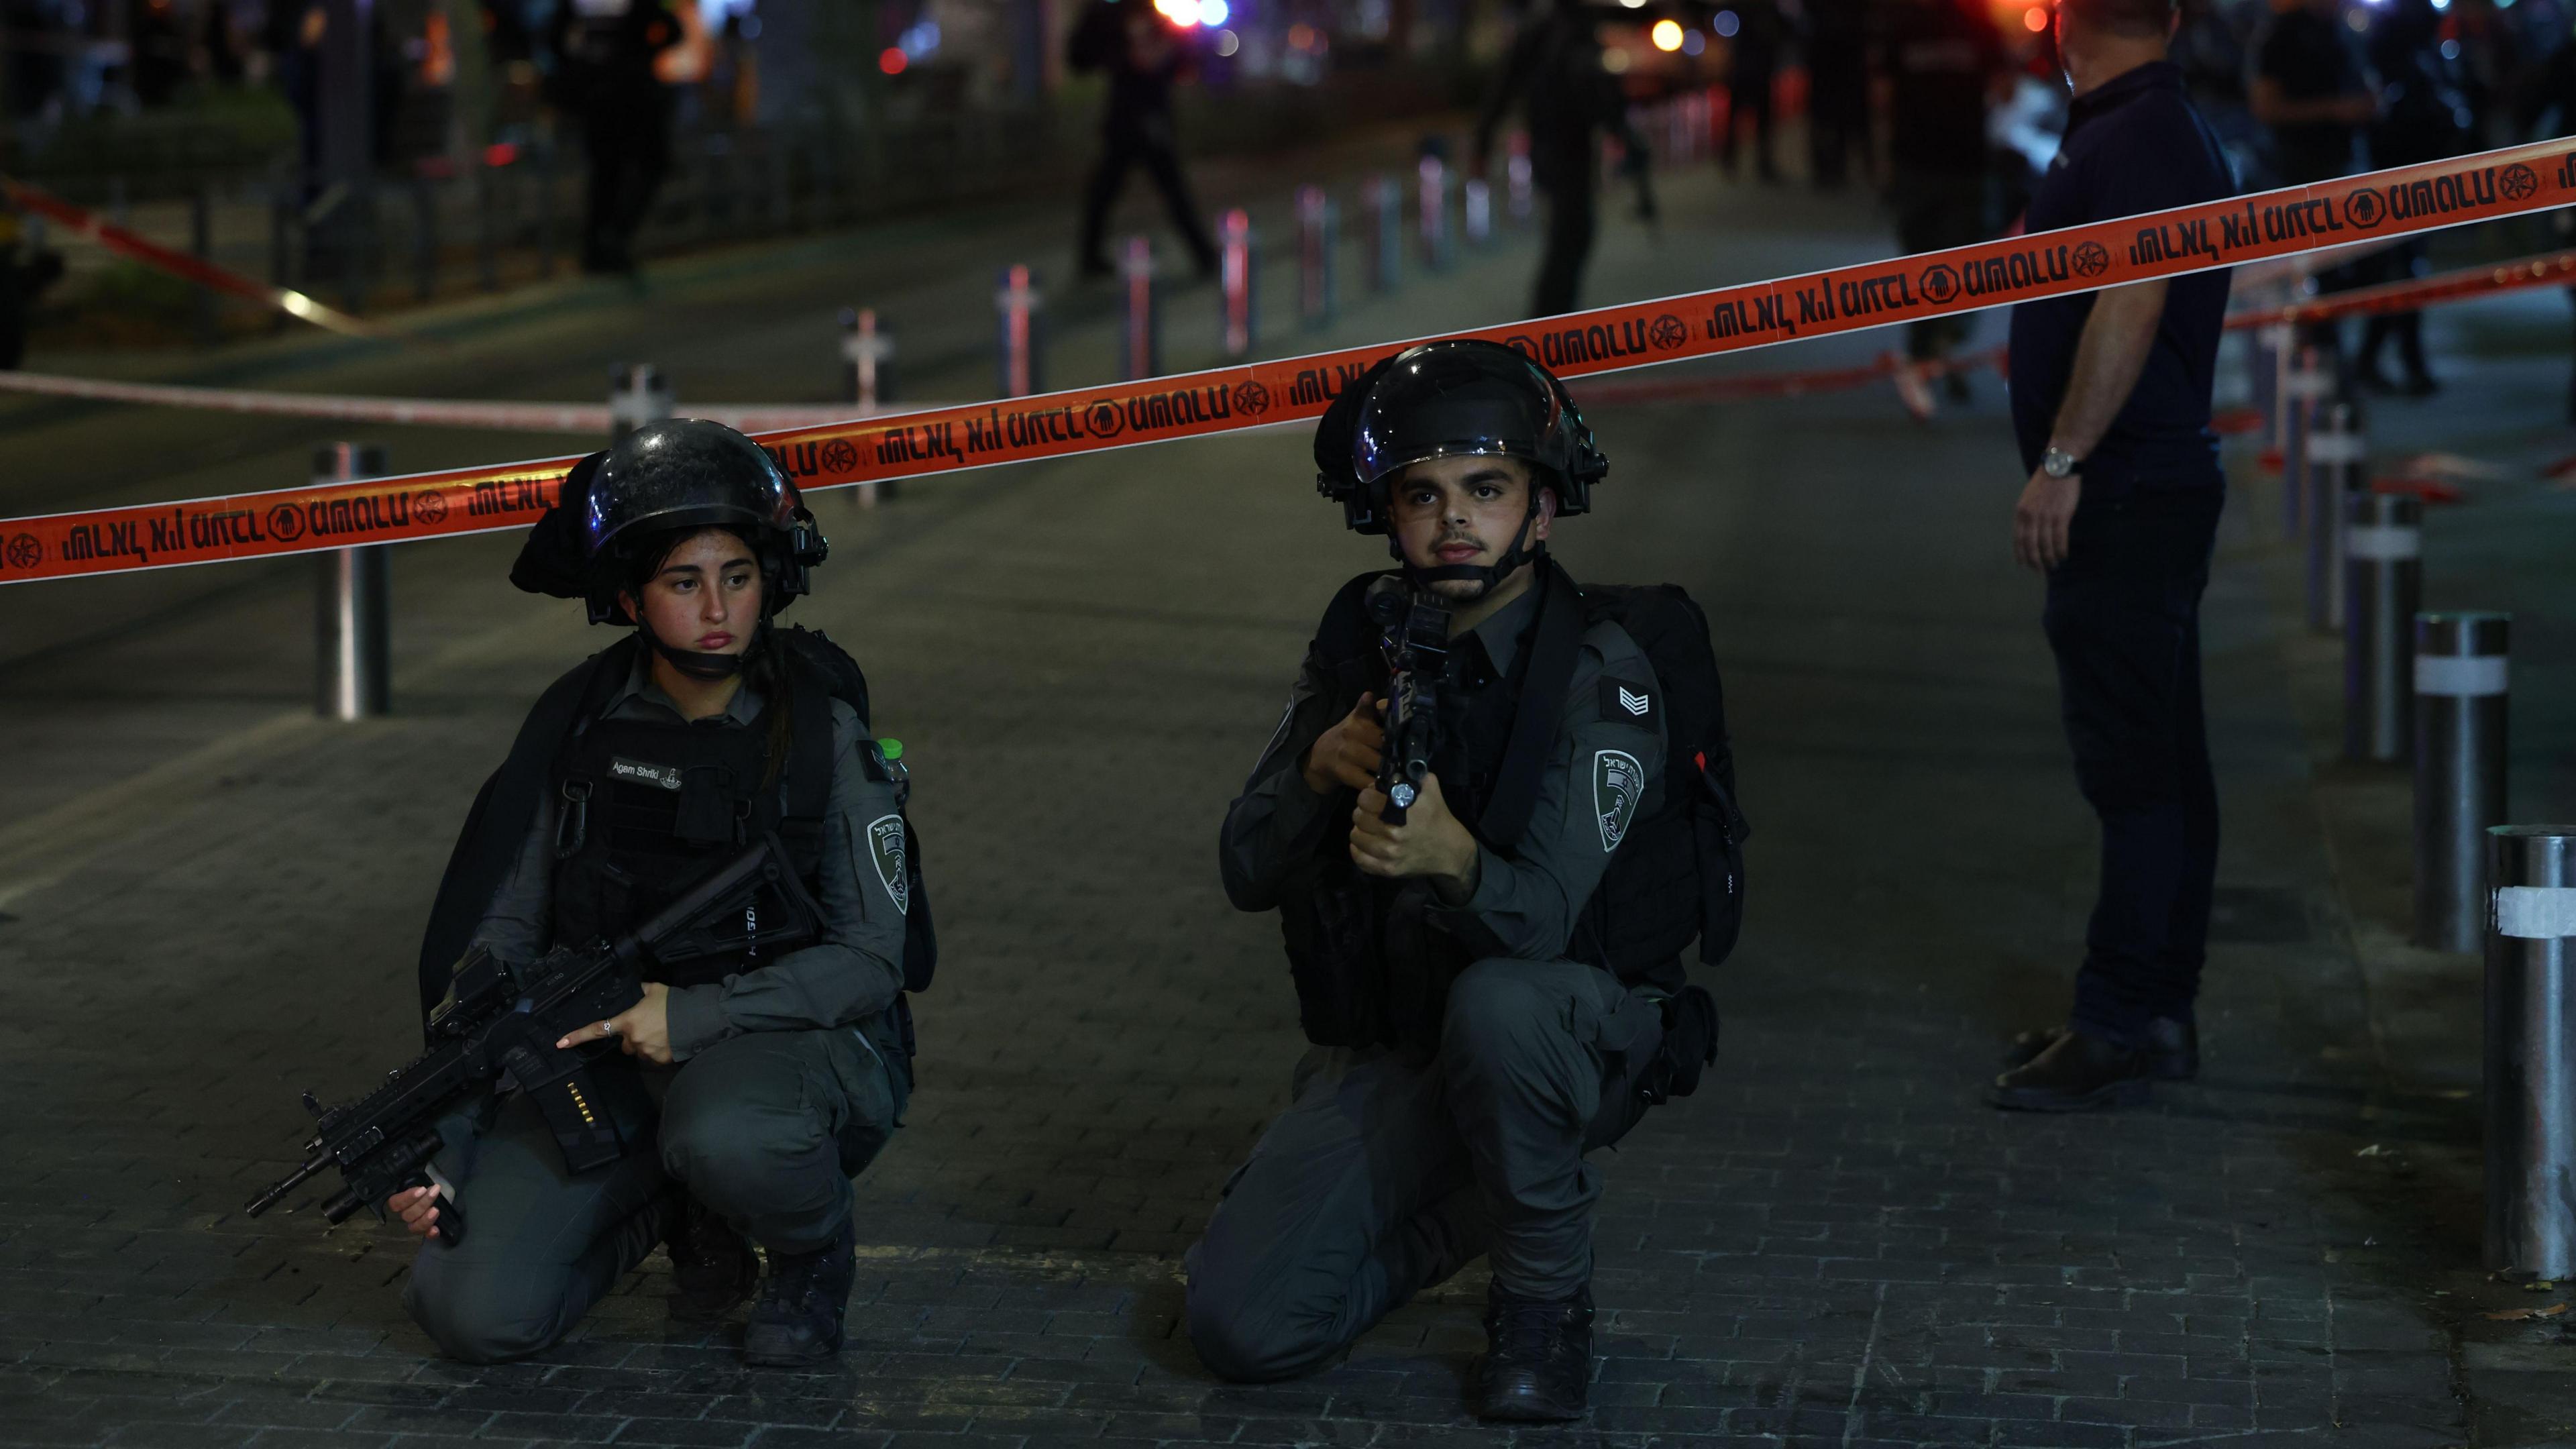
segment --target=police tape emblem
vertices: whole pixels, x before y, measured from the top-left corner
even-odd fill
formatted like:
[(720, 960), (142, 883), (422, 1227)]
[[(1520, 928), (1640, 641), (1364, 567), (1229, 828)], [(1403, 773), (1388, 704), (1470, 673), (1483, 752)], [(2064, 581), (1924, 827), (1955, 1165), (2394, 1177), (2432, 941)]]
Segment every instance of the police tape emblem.
[(890, 814), (878, 818), (867, 826), (867, 839), (870, 856), (882, 884), (900, 913), (908, 913), (908, 875), (904, 821), (899, 814)]
[(1642, 795), (1645, 774), (1637, 758), (1621, 751), (1604, 749), (1595, 753), (1593, 772), (1593, 793), (1604, 853), (1615, 850), (1632, 822)]

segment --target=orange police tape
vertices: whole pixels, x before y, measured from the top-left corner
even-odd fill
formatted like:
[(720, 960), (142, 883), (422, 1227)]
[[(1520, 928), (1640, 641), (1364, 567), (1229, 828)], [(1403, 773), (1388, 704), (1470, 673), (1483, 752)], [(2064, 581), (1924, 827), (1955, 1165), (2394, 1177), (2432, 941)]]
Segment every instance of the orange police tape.
[[(2576, 204), (2576, 137), (1970, 246), (1469, 332), (1522, 350), (1568, 378), (1700, 357), (2229, 266), (2240, 261)], [(818, 489), (1114, 449), (1314, 418), (1394, 342), (1315, 355), (907, 415), (764, 434), (759, 440), (803, 488)], [(0, 520), (0, 583), (97, 574), (523, 527), (549, 506), (572, 457), (513, 464), (160, 504)]]
[(2313, 297), (2273, 308), (2230, 315), (2226, 325), (2230, 330), (2319, 321), (2355, 314), (2380, 314), (2415, 310), (2423, 305), (2476, 295), (2553, 285), (2576, 285), (2576, 251), (2565, 251)]
[(115, 252), (216, 291), (244, 298), (345, 335), (382, 338), (395, 336), (384, 329), (330, 307), (301, 292), (272, 286), (190, 255), (163, 246), (27, 183), (0, 175), (0, 202), (44, 217)]

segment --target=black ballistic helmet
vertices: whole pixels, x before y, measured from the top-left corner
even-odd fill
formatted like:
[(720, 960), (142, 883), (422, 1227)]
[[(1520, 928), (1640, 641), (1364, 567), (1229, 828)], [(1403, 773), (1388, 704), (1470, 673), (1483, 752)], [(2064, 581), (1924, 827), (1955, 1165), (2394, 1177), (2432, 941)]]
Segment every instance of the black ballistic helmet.
[(735, 429), (706, 420), (676, 419), (649, 423), (582, 463), (565, 481), (561, 509), (585, 564), (583, 575), (591, 622), (632, 622), (617, 597), (646, 549), (666, 543), (674, 531), (712, 527), (739, 529), (751, 538), (764, 575), (764, 616), (774, 615), (810, 588), (810, 570), (827, 557), (828, 545), (793, 482), (763, 449)]
[(1536, 470), (1535, 483), (1555, 490), (1560, 518), (1588, 512), (1590, 488), (1607, 472), (1607, 462), (1560, 381), (1525, 354), (1502, 344), (1470, 337), (1421, 343), (1377, 364), (1338, 397), (1319, 425), (1314, 447), (1320, 493), (1343, 504), (1347, 526), (1360, 533), (1385, 534), (1389, 478), (1407, 464), (1448, 456), (1498, 455), (1522, 458)]

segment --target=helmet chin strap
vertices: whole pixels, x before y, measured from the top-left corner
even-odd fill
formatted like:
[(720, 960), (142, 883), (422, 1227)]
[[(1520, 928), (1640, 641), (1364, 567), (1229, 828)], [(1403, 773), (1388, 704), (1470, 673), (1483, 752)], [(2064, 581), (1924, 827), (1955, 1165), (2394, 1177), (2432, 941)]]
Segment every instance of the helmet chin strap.
[(645, 621), (639, 619), (637, 626), (648, 647), (686, 677), (703, 682), (713, 682), (734, 676), (765, 646), (768, 627), (766, 619), (759, 625), (749, 646), (739, 654), (684, 650), (673, 647), (661, 639)]
[(1477, 582), (1480, 586), (1473, 597), (1459, 602), (1473, 602), (1486, 596), (1526, 563), (1547, 556), (1545, 540), (1530, 542), (1528, 537), (1538, 515), (1537, 490), (1532, 488), (1530, 507), (1510, 546), (1497, 561), (1489, 565), (1461, 564), (1419, 568), (1406, 559), (1401, 544), (1390, 535), (1390, 550), (1401, 565), (1401, 573), (1412, 590), (1422, 593), (1432, 583), (1456, 581)]

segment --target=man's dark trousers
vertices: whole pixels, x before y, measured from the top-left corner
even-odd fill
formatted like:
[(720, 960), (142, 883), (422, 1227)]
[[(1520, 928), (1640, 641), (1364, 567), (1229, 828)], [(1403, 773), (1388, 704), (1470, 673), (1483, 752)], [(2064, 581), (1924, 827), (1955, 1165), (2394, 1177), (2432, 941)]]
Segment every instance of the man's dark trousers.
[(2128, 1045), (2141, 1044), (2148, 1021), (2161, 1017), (2190, 1022), (2205, 956), (2218, 844), (2218, 810), (2202, 705), (2198, 615), (2225, 490), (2215, 470), (2189, 487), (2110, 486), (2087, 482), (2071, 527), (2069, 555), (2048, 577), (2044, 624), (2059, 670), (2063, 714), (2082, 791), (2102, 822), (2101, 879), (2070, 1020), (2076, 1028)]
[(1191, 192), (1167, 118), (1154, 117), (1139, 121), (1114, 121), (1105, 131), (1103, 156), (1087, 187), (1082, 223), (1081, 254), (1087, 263), (1109, 263), (1105, 236), (1111, 209), (1130, 169), (1141, 165), (1163, 196), (1173, 223), (1201, 273), (1214, 273), (1219, 261), (1217, 250)]

